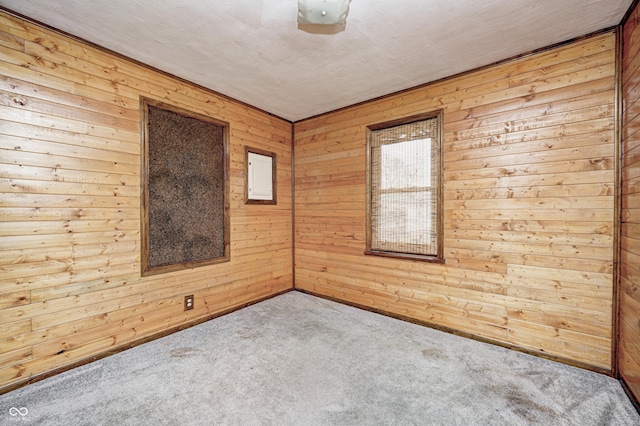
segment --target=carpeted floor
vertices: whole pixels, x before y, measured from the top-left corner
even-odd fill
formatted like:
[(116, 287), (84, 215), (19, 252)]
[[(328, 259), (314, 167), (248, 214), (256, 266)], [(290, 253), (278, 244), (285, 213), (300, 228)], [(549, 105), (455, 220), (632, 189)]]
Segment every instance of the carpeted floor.
[(426, 328), (296, 292), (291, 292), (214, 320), (0, 396), (0, 424), (89, 425), (414, 425), (640, 425), (640, 418), (616, 380), (606, 376)]

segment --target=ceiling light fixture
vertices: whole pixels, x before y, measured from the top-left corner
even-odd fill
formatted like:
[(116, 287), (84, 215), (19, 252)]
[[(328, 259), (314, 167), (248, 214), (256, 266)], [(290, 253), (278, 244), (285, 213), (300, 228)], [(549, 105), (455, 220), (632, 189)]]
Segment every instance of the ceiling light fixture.
[(333, 25), (345, 25), (349, 9), (350, 0), (298, 0), (298, 16), (297, 23), (302, 24)]

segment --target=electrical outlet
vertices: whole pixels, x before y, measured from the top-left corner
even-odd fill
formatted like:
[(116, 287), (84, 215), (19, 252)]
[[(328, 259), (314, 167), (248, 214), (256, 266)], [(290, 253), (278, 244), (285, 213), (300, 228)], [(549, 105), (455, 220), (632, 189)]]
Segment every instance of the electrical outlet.
[(189, 295), (184, 297), (184, 311), (191, 310), (194, 308), (194, 295)]

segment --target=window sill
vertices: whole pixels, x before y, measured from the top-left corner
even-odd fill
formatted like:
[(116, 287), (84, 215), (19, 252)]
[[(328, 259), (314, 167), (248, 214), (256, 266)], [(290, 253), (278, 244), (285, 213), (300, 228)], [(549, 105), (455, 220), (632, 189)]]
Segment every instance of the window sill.
[(363, 253), (366, 255), (395, 258), (399, 259), (412, 260), (426, 262), (431, 263), (444, 264), (445, 262), (444, 258), (442, 258), (435, 256), (422, 255), (407, 253), (403, 253), (380, 251), (368, 250)]

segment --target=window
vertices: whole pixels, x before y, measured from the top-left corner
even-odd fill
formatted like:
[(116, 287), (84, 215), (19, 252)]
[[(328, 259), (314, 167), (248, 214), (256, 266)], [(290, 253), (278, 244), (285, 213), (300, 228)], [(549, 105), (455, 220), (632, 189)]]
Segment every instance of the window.
[(366, 254), (400, 257), (443, 262), (442, 231), (442, 165), (441, 144), (442, 113), (439, 112), (394, 122), (369, 126), (367, 141), (367, 239)]

